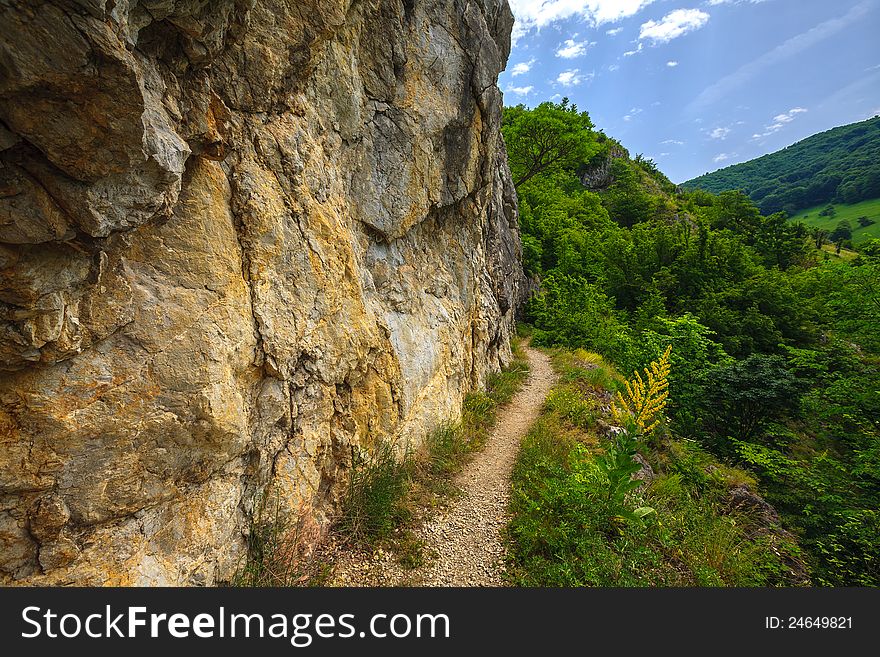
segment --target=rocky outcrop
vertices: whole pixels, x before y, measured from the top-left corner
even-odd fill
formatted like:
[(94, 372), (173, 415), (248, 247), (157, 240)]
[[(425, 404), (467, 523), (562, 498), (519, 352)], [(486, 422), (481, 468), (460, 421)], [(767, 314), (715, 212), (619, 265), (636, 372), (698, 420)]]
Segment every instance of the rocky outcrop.
[(609, 148), (607, 153), (595, 157), (593, 161), (579, 171), (578, 176), (581, 182), (588, 190), (596, 192), (603, 191), (612, 185), (615, 181), (612, 171), (615, 159), (627, 158), (628, 154), (626, 150), (616, 144), (612, 143)]
[(766, 500), (755, 492), (746, 484), (739, 483), (730, 487), (722, 508), (725, 513), (736, 516), (736, 521), (742, 529), (746, 538), (753, 541), (762, 540), (765, 548), (779, 556), (782, 562), (788, 568), (787, 577), (792, 584), (798, 586), (811, 586), (809, 568), (800, 550), (793, 550), (790, 546), (797, 546), (797, 538), (783, 527), (778, 511)]
[(509, 359), (509, 336), (523, 285), (515, 199), (499, 131), (501, 98), (495, 81), (508, 56), (512, 16), (505, 0), (303, 0), (9, 0), (0, 4), (0, 581), (48, 584), (211, 584), (228, 578), (242, 552), (254, 501), (268, 490), (277, 491), (287, 510), (327, 522), (353, 453), (385, 439), (410, 444), (460, 412), (461, 398)]

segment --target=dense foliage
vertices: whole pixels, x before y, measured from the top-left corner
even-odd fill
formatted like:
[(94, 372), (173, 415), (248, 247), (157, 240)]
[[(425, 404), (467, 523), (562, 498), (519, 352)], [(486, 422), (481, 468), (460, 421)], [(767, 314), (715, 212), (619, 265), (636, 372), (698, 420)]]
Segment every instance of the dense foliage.
[(837, 202), (849, 204), (880, 197), (880, 116), (865, 121), (840, 127), (815, 135), (782, 150), (753, 160), (698, 177), (685, 183), (684, 188), (701, 189), (716, 193), (731, 190), (742, 190), (766, 213), (785, 211), (792, 215), (800, 210), (826, 203)]
[(508, 528), (509, 576), (514, 584), (529, 586), (754, 586), (803, 584), (805, 580), (800, 551), (792, 536), (766, 518), (761, 508), (734, 504), (730, 489), (755, 483), (747, 473), (724, 465), (691, 441), (671, 440), (654, 450), (645, 450), (654, 473), (643, 482), (642, 463), (633, 462), (636, 441), (629, 434), (602, 435), (603, 421), (612, 419), (603, 411), (611, 391), (631, 397), (620, 375), (596, 353), (558, 351), (552, 360), (562, 379), (549, 396), (542, 415), (525, 438), (513, 473), (512, 520)]
[[(527, 306), (536, 344), (593, 349), (627, 372), (639, 369), (672, 345), (669, 410), (671, 435), (697, 441), (717, 458), (748, 469), (758, 477), (762, 493), (778, 508), (787, 527), (799, 536), (808, 556), (814, 583), (833, 585), (879, 585), (880, 575), (880, 343), (880, 243), (867, 241), (854, 261), (828, 260), (804, 226), (786, 221), (784, 213), (764, 215), (744, 193), (728, 190), (716, 195), (703, 190), (676, 191), (650, 161), (629, 157), (621, 146), (597, 131), (581, 131), (590, 158), (535, 175), (518, 186), (525, 268), (540, 281), (540, 290)], [(504, 131), (510, 149), (524, 148), (506, 120), (530, 110), (506, 109)], [(557, 104), (554, 111), (576, 113), (577, 109)], [(859, 125), (876, 131), (877, 121)]]

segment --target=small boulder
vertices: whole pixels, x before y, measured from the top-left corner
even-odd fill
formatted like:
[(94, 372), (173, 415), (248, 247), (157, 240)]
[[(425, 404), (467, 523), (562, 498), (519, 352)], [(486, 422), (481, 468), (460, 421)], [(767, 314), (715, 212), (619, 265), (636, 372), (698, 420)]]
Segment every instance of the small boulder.
[(728, 505), (731, 510), (743, 511), (749, 513), (765, 527), (778, 526), (780, 523), (779, 515), (775, 508), (763, 498), (752, 491), (748, 486), (741, 484), (731, 488), (728, 493)]

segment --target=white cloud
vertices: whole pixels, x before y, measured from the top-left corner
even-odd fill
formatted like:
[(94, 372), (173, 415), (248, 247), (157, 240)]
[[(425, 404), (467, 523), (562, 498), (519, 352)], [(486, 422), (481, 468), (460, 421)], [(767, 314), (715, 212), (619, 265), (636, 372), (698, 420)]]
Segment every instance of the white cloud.
[(582, 82), (583, 78), (579, 73), (579, 69), (572, 69), (561, 72), (558, 76), (556, 82), (564, 86), (573, 86), (578, 85)]
[(790, 123), (795, 119), (796, 115), (801, 113), (808, 112), (803, 108), (797, 107), (790, 110), (786, 113), (777, 115), (773, 119), (774, 122), (779, 123)]
[(620, 66), (617, 64), (612, 64), (608, 66), (608, 71), (610, 72), (614, 72), (618, 70), (619, 70)]
[(533, 91), (535, 87), (531, 86), (514, 87), (516, 86), (509, 85), (505, 90), (505, 92), (523, 96), (527, 95)]
[(775, 48), (740, 68), (730, 75), (707, 87), (687, 109), (688, 113), (698, 112), (707, 106), (719, 101), (747, 83), (765, 69), (795, 56), (841, 31), (852, 23), (862, 18), (872, 7), (872, 2), (868, 0), (855, 6), (842, 17), (830, 19), (801, 34), (791, 38)]
[(636, 54), (642, 50), (642, 44), (640, 43), (636, 49), (624, 52), (624, 56), (628, 57)]
[(643, 112), (642, 108), (634, 107), (623, 117), (623, 121), (629, 122), (639, 114)]
[(661, 144), (666, 145), (672, 145), (681, 146), (685, 145), (685, 142), (683, 141), (672, 139), (669, 139), (662, 141)]
[(731, 154), (725, 153), (721, 153), (716, 156), (713, 160), (715, 163), (719, 163), (727, 160), (731, 158), (732, 156)]
[(579, 57), (586, 53), (587, 48), (595, 44), (587, 42), (577, 42), (573, 39), (567, 39), (560, 45), (555, 54), (558, 57), (569, 59)]
[(666, 66), (672, 68), (676, 67), (680, 64), (678, 63), (680, 62), (672, 60), (667, 62)]
[(510, 0), (510, 5), (517, 20), (535, 27), (542, 27), (550, 23), (572, 17), (579, 17), (587, 19), (596, 25), (604, 23), (615, 22), (635, 14), (645, 7), (651, 4), (654, 0)]
[(640, 40), (650, 39), (654, 44), (666, 43), (704, 26), (709, 20), (709, 14), (699, 9), (676, 9), (666, 15), (659, 21), (650, 20), (641, 25), (639, 37)]
[(731, 130), (729, 127), (717, 127), (710, 132), (709, 135), (712, 139), (724, 140), (730, 134)]
[(527, 32), (535, 28), (539, 29), (554, 22), (575, 17), (586, 21), (595, 26), (607, 23), (612, 23), (634, 15), (650, 4), (655, 0), (510, 0), (510, 5), (516, 19), (513, 32), (514, 43)]
[(754, 134), (752, 138), (756, 140), (767, 137), (783, 129), (787, 124), (792, 122), (800, 114), (807, 112), (807, 108), (795, 107), (785, 113), (774, 116), (772, 122), (765, 127), (763, 133), (759, 134)]
[(618, 28), (614, 28), (606, 30), (606, 35), (611, 36), (615, 36), (623, 31), (623, 27), (616, 27)]
[(511, 75), (514, 76), (522, 75), (529, 72), (536, 61), (534, 58), (533, 58), (526, 62), (522, 62), (518, 63), (512, 67), (511, 71)]

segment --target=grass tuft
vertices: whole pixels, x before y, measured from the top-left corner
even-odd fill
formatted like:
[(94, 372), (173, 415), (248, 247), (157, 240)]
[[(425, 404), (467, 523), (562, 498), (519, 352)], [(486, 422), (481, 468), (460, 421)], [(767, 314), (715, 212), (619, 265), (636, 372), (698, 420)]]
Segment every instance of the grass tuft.
[(304, 509), (292, 516), (283, 506), (277, 491), (269, 491), (256, 501), (248, 533), (246, 554), (228, 584), (235, 587), (295, 587), (312, 585), (320, 581), (326, 573), (322, 565), (315, 562), (312, 558), (315, 549), (322, 537), (321, 529), (309, 512)]
[(337, 530), (342, 536), (355, 543), (367, 543), (389, 538), (396, 527), (409, 519), (410, 515), (404, 500), (413, 471), (413, 459), (409, 451), (398, 457), (392, 444), (379, 440), (369, 456), (355, 453), (346, 492), (342, 504), (342, 513), (337, 523)]

